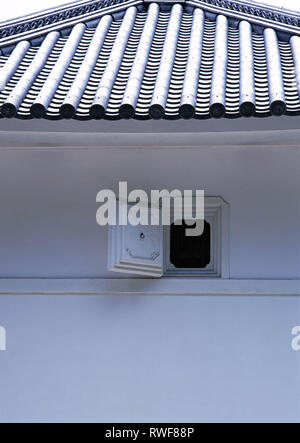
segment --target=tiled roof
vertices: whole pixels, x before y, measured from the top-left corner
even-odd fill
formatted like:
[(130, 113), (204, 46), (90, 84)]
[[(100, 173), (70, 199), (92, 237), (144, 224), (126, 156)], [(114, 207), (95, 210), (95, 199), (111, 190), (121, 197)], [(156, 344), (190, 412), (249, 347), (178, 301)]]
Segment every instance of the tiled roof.
[(34, 45), (27, 39), (17, 42), (10, 56), (3, 49), (0, 58), (0, 98), (1, 116), (22, 118), (43, 117), (51, 119), (68, 118), (84, 119), (97, 118), (117, 119), (134, 117), (138, 119), (159, 118), (175, 119), (179, 118), (238, 117), (242, 116), (300, 115), (300, 36), (288, 34), (283, 36), (272, 27), (258, 27), (246, 20), (239, 20), (227, 15), (213, 13), (197, 6), (195, 1), (169, 5), (154, 3), (138, 3), (117, 13), (101, 14), (97, 21), (88, 24), (84, 21), (74, 24), (69, 31), (51, 30)]

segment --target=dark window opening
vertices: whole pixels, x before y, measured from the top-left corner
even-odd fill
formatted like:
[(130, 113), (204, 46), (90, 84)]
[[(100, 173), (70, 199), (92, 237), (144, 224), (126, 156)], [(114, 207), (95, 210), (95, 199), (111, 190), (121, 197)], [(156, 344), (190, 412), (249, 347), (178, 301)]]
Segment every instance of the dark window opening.
[(182, 225), (176, 225), (173, 223), (170, 228), (170, 262), (177, 268), (205, 268), (210, 263), (211, 257), (211, 231), (210, 224), (204, 220), (204, 230), (201, 236), (186, 236), (185, 233), (186, 228), (191, 228), (194, 226), (188, 226), (183, 221)]

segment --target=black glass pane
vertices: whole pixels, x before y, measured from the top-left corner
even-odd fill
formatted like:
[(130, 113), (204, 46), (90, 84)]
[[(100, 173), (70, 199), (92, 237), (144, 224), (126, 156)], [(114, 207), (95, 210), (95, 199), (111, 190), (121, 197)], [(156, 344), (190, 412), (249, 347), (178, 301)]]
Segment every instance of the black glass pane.
[(205, 221), (204, 224), (204, 231), (202, 235), (198, 236), (186, 236), (185, 233), (186, 228), (191, 228), (194, 226), (189, 226), (184, 223), (181, 225), (176, 225), (173, 223), (170, 228), (170, 260), (173, 265), (178, 268), (205, 268), (210, 263), (211, 233), (210, 224)]

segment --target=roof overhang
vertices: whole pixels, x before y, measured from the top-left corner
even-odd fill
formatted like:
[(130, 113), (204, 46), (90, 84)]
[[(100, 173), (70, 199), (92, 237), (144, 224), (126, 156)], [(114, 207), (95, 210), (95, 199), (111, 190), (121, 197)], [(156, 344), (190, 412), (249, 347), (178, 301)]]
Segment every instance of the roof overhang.
[(11, 34), (0, 39), (0, 118), (16, 117), (21, 119), (42, 118), (53, 120), (74, 118), (80, 120), (100, 119), (115, 120), (133, 118), (137, 120), (162, 119), (172, 120), (183, 119), (235, 118), (242, 117), (296, 116), (300, 115), (300, 15), (261, 4), (255, 6), (247, 0), (105, 0), (99, 1), (90, 0), (78, 2), (3, 24)]

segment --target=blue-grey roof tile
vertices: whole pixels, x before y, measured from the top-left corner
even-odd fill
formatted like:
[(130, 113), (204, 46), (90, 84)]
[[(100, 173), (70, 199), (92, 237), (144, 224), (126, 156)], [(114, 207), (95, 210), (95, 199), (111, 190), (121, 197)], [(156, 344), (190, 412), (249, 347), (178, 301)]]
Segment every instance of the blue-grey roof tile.
[(152, 118), (164, 118), (168, 119), (221, 117), (234, 118), (243, 116), (300, 115), (300, 37), (296, 35), (284, 39), (271, 27), (258, 27), (247, 21), (205, 11), (198, 7), (186, 6), (182, 3), (168, 5), (167, 9), (161, 7), (157, 1), (138, 6), (131, 5), (118, 13), (100, 15), (92, 20), (75, 24), (66, 33), (56, 30), (50, 30), (46, 37), (37, 37), (34, 46), (25, 40), (8, 49), (2, 46), (0, 54), (0, 116), (5, 117), (31, 118), (42, 117), (50, 119), (71, 118), (81, 119), (102, 118), (110, 119), (127, 118), (147, 119)]

